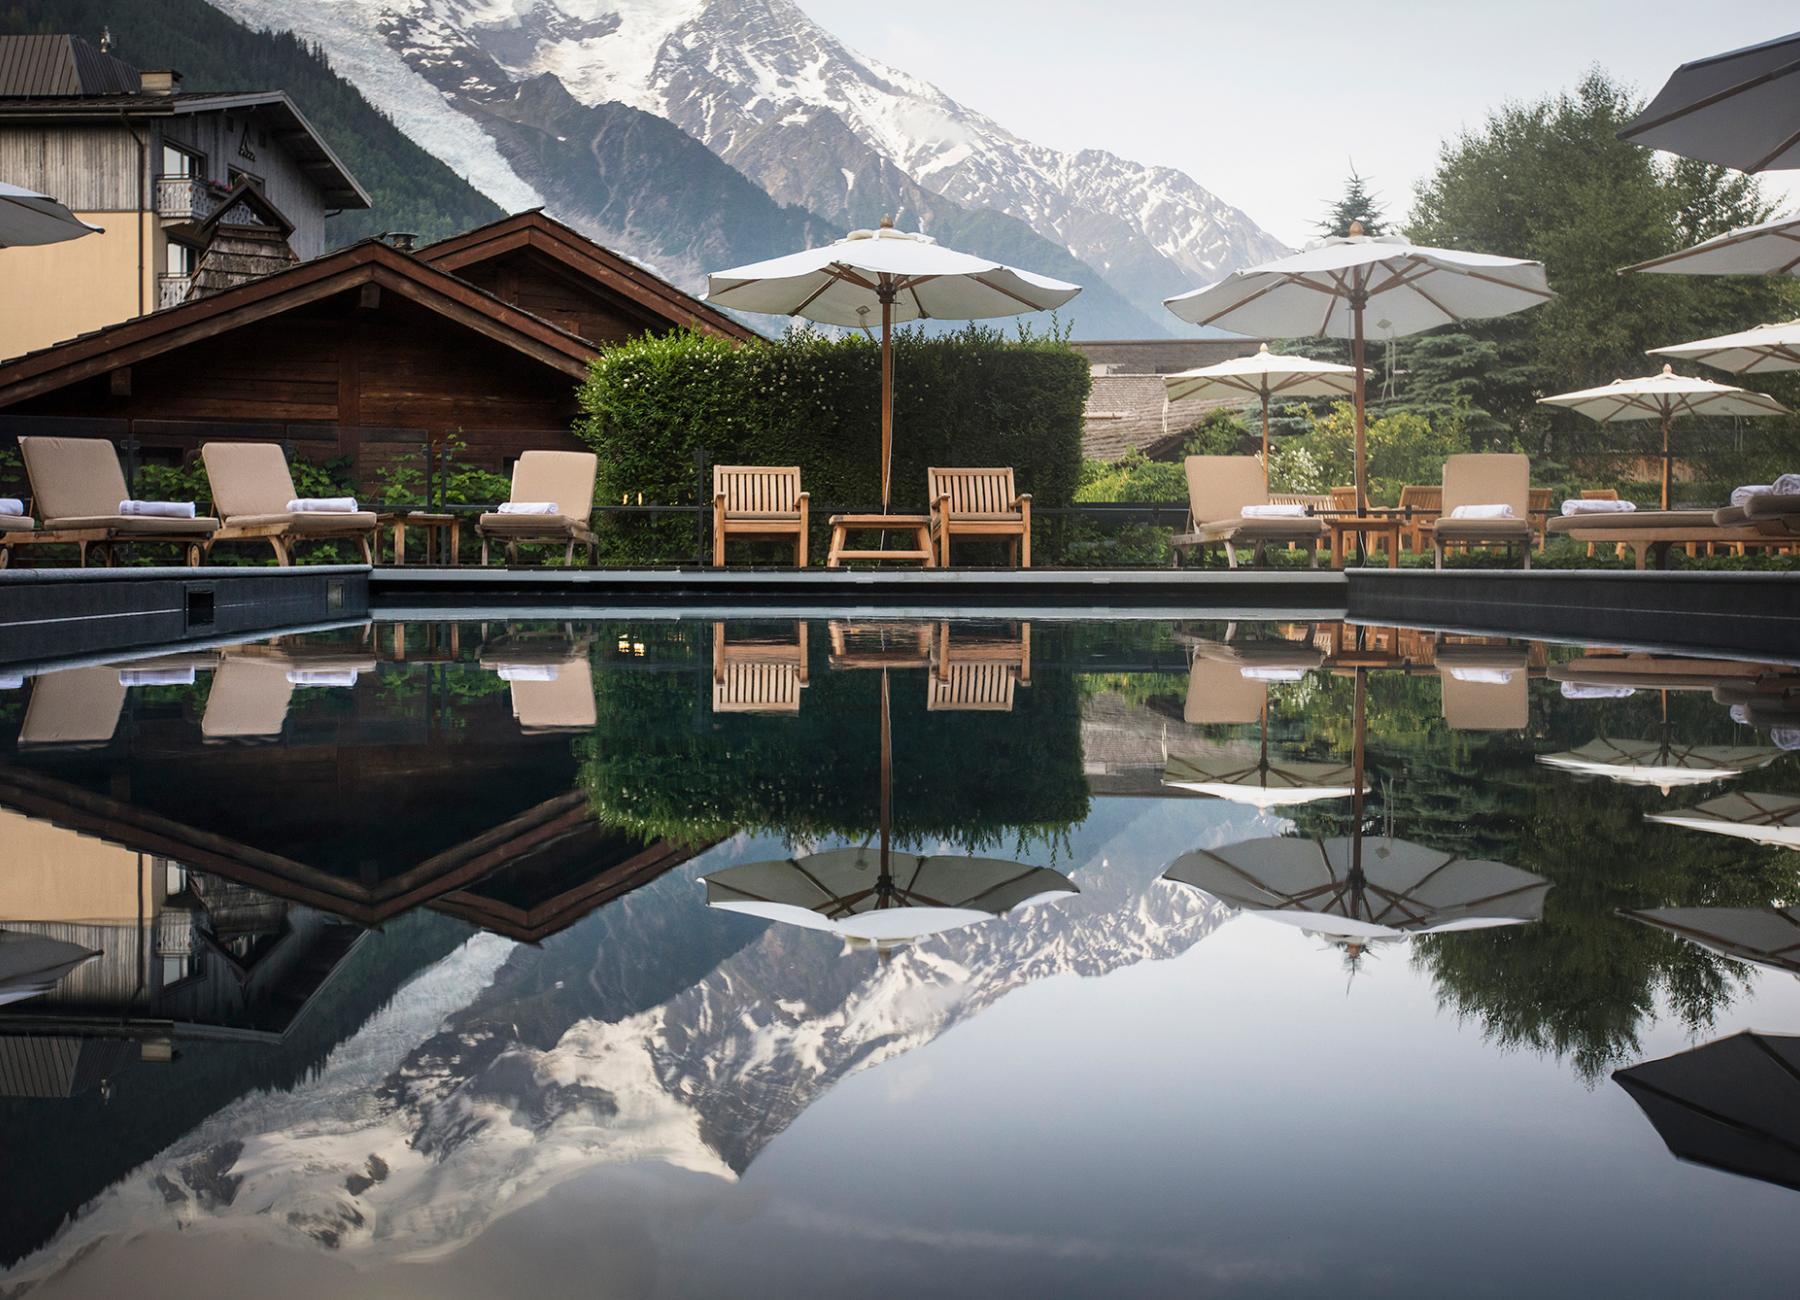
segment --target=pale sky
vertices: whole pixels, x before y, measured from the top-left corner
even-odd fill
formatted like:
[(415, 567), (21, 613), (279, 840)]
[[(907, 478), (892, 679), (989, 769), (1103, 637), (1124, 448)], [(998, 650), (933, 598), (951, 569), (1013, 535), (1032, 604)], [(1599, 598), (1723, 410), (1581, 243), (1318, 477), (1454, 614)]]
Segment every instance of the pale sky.
[[(1502, 6), (1450, 0), (1354, 4), (1313, 0), (1219, 3), (1214, 0), (982, 0), (797, 0), (805, 11), (855, 49), (922, 77), (1026, 139), (1062, 149), (1101, 147), (1140, 162), (1175, 165), (1289, 244), (1302, 244), (1353, 164), (1381, 195), (1392, 218), (1405, 215), (1416, 180), (1431, 170), (1442, 138), (1480, 123), (1492, 107), (1569, 87), (1595, 62), (1651, 95), (1679, 63), (1786, 34), (1800, 25), (1793, 0), (1518, 0)], [(1765, 183), (1784, 209), (1800, 208), (1800, 172), (1771, 173)]]

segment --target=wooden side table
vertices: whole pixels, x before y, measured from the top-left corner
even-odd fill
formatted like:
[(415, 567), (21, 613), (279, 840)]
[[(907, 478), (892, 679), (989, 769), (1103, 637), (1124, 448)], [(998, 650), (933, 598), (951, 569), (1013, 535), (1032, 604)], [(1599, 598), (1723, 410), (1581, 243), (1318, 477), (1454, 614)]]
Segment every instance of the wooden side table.
[(1351, 515), (1330, 517), (1326, 520), (1330, 538), (1333, 568), (1341, 570), (1346, 567), (1346, 544), (1350, 535), (1356, 535), (1364, 552), (1379, 539), (1387, 539), (1387, 567), (1391, 569), (1399, 568), (1400, 535), (1404, 519), (1402, 515), (1395, 513), (1382, 515)]
[(418, 528), (425, 533), (425, 557), (428, 564), (431, 560), (435, 542), (441, 537), (445, 545), (445, 563), (451, 566), (459, 565), (461, 520), (454, 514), (419, 511), (398, 512), (383, 512), (378, 518), (378, 527), (393, 527), (393, 564), (397, 567), (405, 564), (406, 541), (405, 534), (408, 528)]
[[(827, 567), (840, 567), (847, 560), (920, 562), (925, 568), (936, 567), (929, 534), (929, 517), (924, 515), (875, 514), (834, 514), (829, 520), (832, 532)], [(891, 550), (854, 550), (846, 548), (847, 534), (853, 531), (911, 533), (914, 543), (913, 549)]]

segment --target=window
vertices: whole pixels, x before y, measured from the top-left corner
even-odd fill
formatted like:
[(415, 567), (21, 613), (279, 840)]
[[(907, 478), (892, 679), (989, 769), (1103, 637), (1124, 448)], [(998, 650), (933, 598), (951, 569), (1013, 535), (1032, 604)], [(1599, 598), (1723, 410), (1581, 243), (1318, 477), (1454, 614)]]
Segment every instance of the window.
[(204, 156), (192, 150), (165, 141), (162, 150), (162, 175), (169, 177), (203, 178), (205, 173)]
[(191, 276), (194, 272), (198, 254), (196, 250), (190, 246), (171, 239), (167, 247), (167, 274), (171, 276)]

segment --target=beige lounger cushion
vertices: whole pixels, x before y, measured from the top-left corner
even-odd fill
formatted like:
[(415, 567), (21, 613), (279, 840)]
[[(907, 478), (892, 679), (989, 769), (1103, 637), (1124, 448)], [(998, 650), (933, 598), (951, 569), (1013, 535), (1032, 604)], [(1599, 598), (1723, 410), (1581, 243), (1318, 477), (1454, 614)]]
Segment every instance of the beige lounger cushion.
[(276, 736), (282, 732), (294, 687), (287, 679), (288, 665), (279, 661), (227, 655), (215, 672), (200, 725), (203, 737), (218, 739), (258, 736)]
[(597, 714), (591, 665), (585, 656), (579, 655), (555, 664), (556, 675), (548, 680), (514, 680), (509, 683), (514, 716), (523, 731), (551, 731), (567, 729), (588, 729), (595, 725)]
[(120, 681), (117, 666), (70, 669), (42, 674), (33, 679), (32, 690), (18, 737), (20, 745), (51, 744), (104, 744), (111, 740), (117, 728), (127, 689)]
[(295, 533), (355, 532), (373, 529), (377, 522), (376, 513), (367, 511), (349, 512), (282, 512), (277, 513), (226, 517), (231, 528), (278, 526)]
[(1761, 494), (1751, 497), (1744, 508), (1748, 521), (1765, 533), (1800, 535), (1800, 494)]
[(1528, 538), (1532, 532), (1528, 519), (1456, 519), (1442, 517), (1430, 524), (1437, 536), (1446, 540)]
[(1640, 511), (1581, 516), (1558, 516), (1549, 521), (1548, 530), (1553, 533), (1565, 533), (1577, 530), (1628, 533), (1639, 530), (1668, 529), (1709, 530), (1715, 528), (1714, 510), (1672, 510), (1668, 511)]
[(587, 520), (563, 515), (536, 515), (485, 513), (478, 518), (478, 527), (484, 531), (502, 535), (516, 536), (579, 535), (587, 530)]
[[(1521, 730), (1527, 726), (1529, 719), (1527, 670), (1519, 666), (1509, 682), (1470, 682), (1457, 679), (1447, 664), (1440, 671), (1442, 713), (1446, 723), (1452, 730)], [(1457, 667), (1473, 667), (1458, 663)]]
[(268, 521), (287, 514), (287, 502), (297, 496), (289, 468), (280, 444), (221, 442), (204, 444), (201, 453), (216, 506), (225, 519), (236, 525)]
[(188, 519), (151, 516), (125, 516), (113, 514), (96, 516), (60, 517), (46, 520), (46, 528), (61, 530), (105, 530), (134, 533), (143, 535), (168, 534), (189, 536), (212, 532), (219, 528), (220, 520), (209, 517), (199, 517)]
[(19, 438), (20, 449), (45, 528), (56, 530), (101, 530), (142, 535), (210, 533), (218, 528), (218, 520), (208, 517), (189, 519), (118, 515), (119, 503), (129, 495), (115, 447), (108, 440), (33, 436)]
[(1267, 698), (1266, 685), (1263, 681), (1244, 677), (1238, 665), (1224, 660), (1196, 657), (1190, 669), (1190, 677), (1183, 715), (1185, 723), (1200, 725), (1246, 724), (1259, 721)]
[(1207, 540), (1283, 541), (1322, 538), (1325, 530), (1324, 522), (1315, 518), (1248, 518), (1239, 517), (1210, 521), (1199, 525), (1194, 535)]
[(34, 531), (36, 527), (35, 521), (26, 516), (0, 515), (0, 533), (9, 532)]
[[(1443, 473), (1441, 516), (1425, 524), (1439, 540), (1468, 542), (1529, 540), (1531, 536), (1530, 515), (1529, 457), (1514, 453), (1461, 453), (1447, 457)], [(1459, 506), (1509, 505), (1515, 518), (1456, 519), (1451, 516)]]
[(1744, 506), (1726, 506), (1713, 511), (1712, 516), (1713, 523), (1720, 527), (1741, 527), (1750, 524), (1748, 512)]
[(1529, 653), (1525, 648), (1509, 646), (1466, 645), (1439, 645), (1434, 652), (1434, 662), (1443, 669), (1465, 668), (1526, 671), (1529, 666)]

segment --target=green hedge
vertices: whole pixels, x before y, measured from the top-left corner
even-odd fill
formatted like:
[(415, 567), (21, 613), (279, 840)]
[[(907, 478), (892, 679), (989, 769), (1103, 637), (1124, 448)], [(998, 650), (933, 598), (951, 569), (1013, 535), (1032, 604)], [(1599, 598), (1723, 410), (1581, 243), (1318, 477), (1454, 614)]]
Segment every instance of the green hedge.
[[(700, 496), (694, 453), (703, 451), (709, 464), (799, 465), (819, 521), (813, 547), (816, 563), (824, 558), (824, 507), (875, 508), (880, 502), (879, 348), (860, 333), (835, 339), (800, 330), (778, 341), (742, 346), (692, 332), (645, 338), (603, 351), (578, 394), (584, 413), (575, 430), (600, 456), (597, 500), (694, 505)], [(1068, 505), (1080, 480), (1082, 412), (1089, 388), (1089, 364), (1059, 337), (973, 326), (938, 338), (906, 329), (895, 334), (894, 508), (923, 510), (927, 465), (1010, 465), (1038, 506)], [(603, 554), (611, 560), (670, 560), (693, 554), (696, 532), (693, 521), (677, 517), (608, 528)]]

